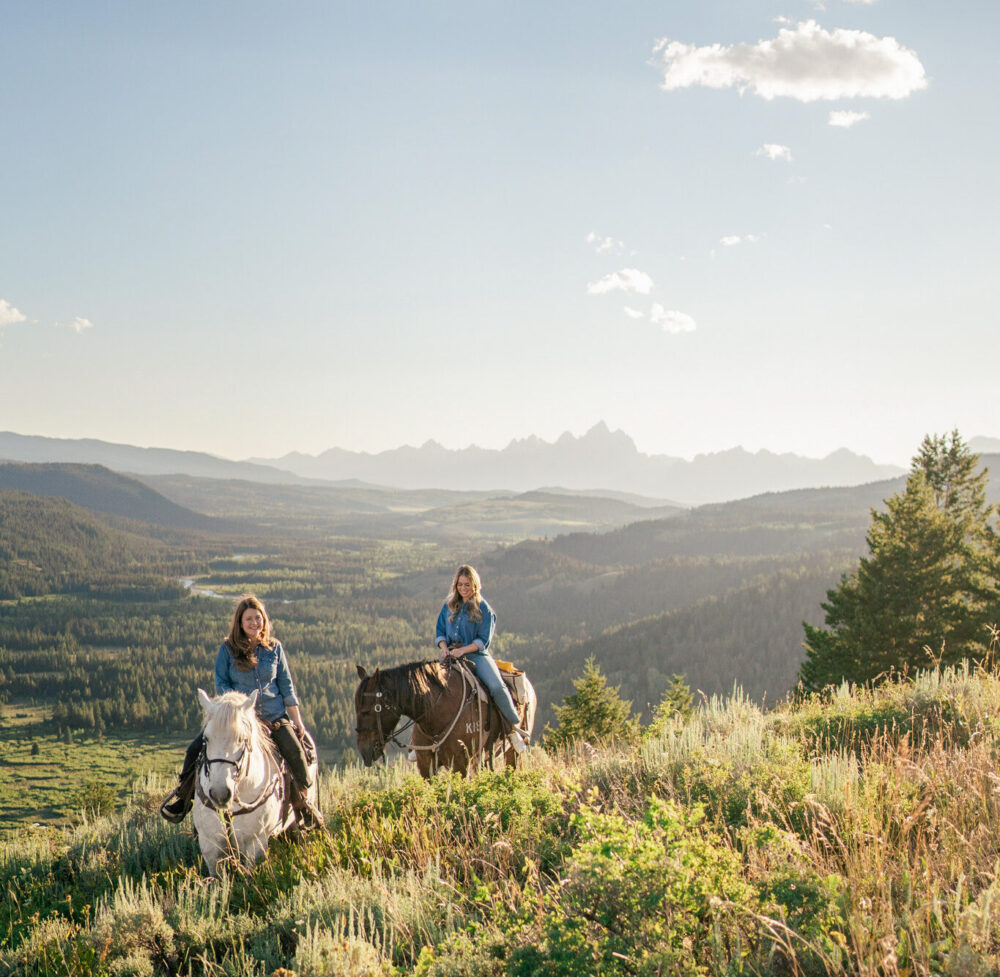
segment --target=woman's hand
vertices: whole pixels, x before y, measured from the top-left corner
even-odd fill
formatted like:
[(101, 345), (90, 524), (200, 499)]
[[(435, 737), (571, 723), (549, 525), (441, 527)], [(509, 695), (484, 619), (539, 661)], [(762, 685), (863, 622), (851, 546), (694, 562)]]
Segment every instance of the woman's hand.
[(299, 706), (291, 705), (286, 707), (286, 713), (294, 728), (298, 731), (304, 732), (305, 728)]

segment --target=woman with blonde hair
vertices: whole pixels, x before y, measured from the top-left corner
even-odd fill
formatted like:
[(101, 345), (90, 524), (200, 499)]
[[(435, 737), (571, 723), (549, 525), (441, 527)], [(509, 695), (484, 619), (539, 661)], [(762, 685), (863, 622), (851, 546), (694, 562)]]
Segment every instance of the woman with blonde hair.
[[(248, 594), (241, 597), (236, 607), (229, 631), (217, 654), (215, 668), (216, 695), (235, 690), (247, 695), (258, 691), (256, 710), (258, 717), (271, 732), (273, 741), (288, 767), (292, 780), (291, 803), (299, 812), (304, 827), (315, 827), (322, 819), (306, 798), (306, 792), (312, 785), (302, 739), (307, 735), (286, 654), (280, 642), (273, 637), (271, 624), (264, 605), (256, 596)], [(200, 732), (187, 749), (178, 787), (161, 806), (162, 816), (172, 822), (180, 822), (191, 808), (195, 789), (196, 767), (205, 741)]]
[(469, 565), (461, 565), (456, 572), (449, 593), (437, 619), (435, 642), (445, 660), (463, 658), (471, 663), (477, 677), (488, 690), (502, 717), (510, 726), (509, 741), (516, 752), (523, 753), (527, 748), (527, 733), (519, 728), (520, 718), (511, 695), (489, 650), (496, 624), (496, 615), (481, 593), (481, 582), (477, 571)]

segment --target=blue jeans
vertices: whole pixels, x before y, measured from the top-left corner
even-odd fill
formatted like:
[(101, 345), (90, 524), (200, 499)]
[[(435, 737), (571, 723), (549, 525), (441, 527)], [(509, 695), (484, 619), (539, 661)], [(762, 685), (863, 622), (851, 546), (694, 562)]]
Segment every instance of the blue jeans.
[(519, 725), (520, 719), (512, 698), (493, 657), (489, 652), (467, 652), (463, 657), (472, 663), (477, 677), (486, 687), (504, 719), (511, 723), (515, 727)]

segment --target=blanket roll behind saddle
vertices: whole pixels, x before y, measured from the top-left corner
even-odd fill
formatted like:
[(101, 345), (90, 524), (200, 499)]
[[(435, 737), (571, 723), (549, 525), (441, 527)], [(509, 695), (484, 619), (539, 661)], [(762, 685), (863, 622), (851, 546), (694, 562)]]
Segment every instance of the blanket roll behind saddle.
[(519, 706), (525, 703), (526, 697), (524, 671), (519, 669), (511, 662), (495, 659), (498, 668), (506, 684), (511, 691), (515, 704)]

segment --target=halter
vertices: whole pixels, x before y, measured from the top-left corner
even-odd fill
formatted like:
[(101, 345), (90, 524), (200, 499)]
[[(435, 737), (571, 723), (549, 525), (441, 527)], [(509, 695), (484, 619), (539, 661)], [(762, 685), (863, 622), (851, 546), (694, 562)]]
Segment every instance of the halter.
[[(398, 741), (397, 736), (415, 726), (422, 729), (419, 724), (438, 703), (446, 690), (442, 689), (432, 705), (425, 709), (420, 718), (410, 718), (408, 723), (386, 736), (383, 729), (381, 715), (384, 703), (377, 700), (372, 709), (375, 713), (380, 747), (384, 755), (386, 745), (391, 742), (401, 749), (411, 749), (415, 751), (437, 751), (450, 735), (457, 723), (468, 701), (466, 693), (472, 687), (465, 668), (458, 668), (463, 680), (463, 695), (457, 711), (444, 733), (429, 745), (407, 745)], [(363, 692), (362, 697), (374, 697), (378, 700), (388, 697), (378, 688), (373, 692)], [(396, 712), (402, 714), (398, 704), (394, 704)], [(448, 663), (448, 669), (452, 669), (452, 663)], [(360, 728), (356, 727), (356, 732), (361, 732)]]

